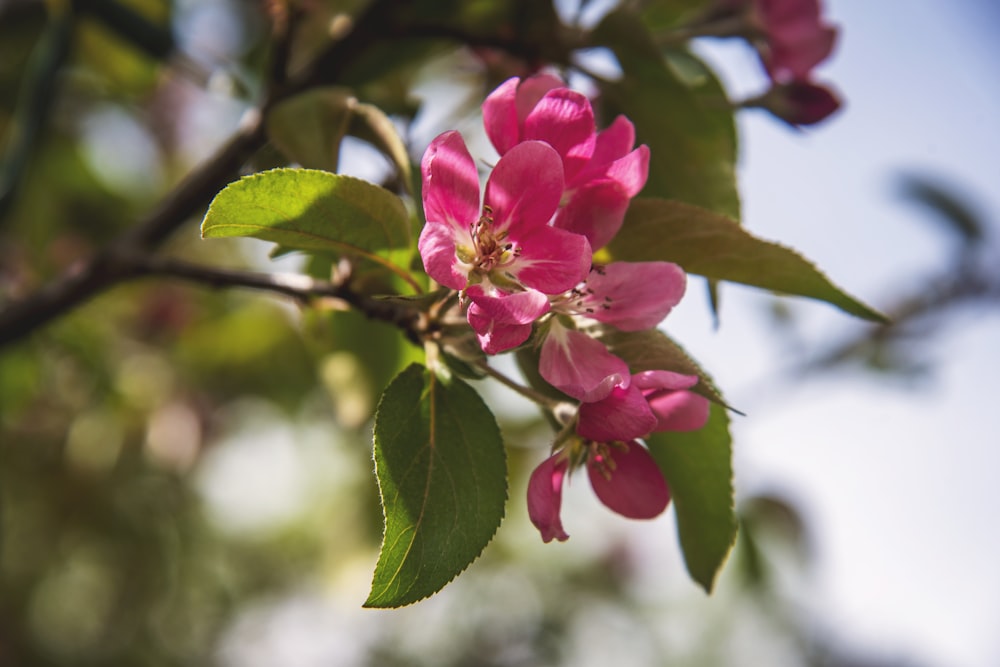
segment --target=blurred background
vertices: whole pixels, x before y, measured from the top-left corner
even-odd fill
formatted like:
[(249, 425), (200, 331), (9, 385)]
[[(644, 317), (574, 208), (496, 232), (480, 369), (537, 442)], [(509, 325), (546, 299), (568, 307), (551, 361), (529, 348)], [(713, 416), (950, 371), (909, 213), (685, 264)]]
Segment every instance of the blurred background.
[[(826, 15), (842, 29), (837, 50), (817, 75), (840, 91), (845, 109), (817, 127), (798, 131), (758, 109), (739, 113), (740, 181), (745, 225), (758, 235), (799, 249), (846, 290), (895, 317), (892, 327), (872, 327), (826, 306), (724, 284), (717, 328), (699, 279), (666, 324), (746, 416), (733, 418), (735, 478), (742, 533), (714, 594), (708, 597), (686, 576), (671, 512), (652, 522), (630, 523), (602, 508), (580, 477), (568, 488), (563, 515), (571, 540), (544, 546), (527, 518), (523, 501), (526, 475), (544, 457), (550, 434), (522, 398), (484, 383), (509, 443), (512, 486), (507, 519), (486, 553), (443, 592), (408, 609), (363, 610), (382, 528), (367, 423), (382, 384), (417, 354), (393, 330), (344, 312), (304, 312), (272, 297), (158, 281), (120, 286), (0, 355), (0, 665), (189, 665), (313, 667), (323, 665), (762, 665), (984, 667), (1000, 664), (1000, 513), (997, 389), (1000, 372), (1000, 189), (1000, 59), (995, 41), (1000, 11), (992, 0), (892, 3), (827, 0)], [(0, 278), (5, 294), (27, 293), (124, 229), (235, 129), (254, 94), (266, 27), (256, 4), (221, 0), (129, 3), (161, 29), (128, 44), (97, 19), (78, 23), (70, 50), (66, 27), (47, 19), (42, 2), (0, 1), (0, 125), (7, 147), (0, 198)], [(453, 126), (472, 138), (479, 131), (483, 65), (466, 54), (442, 50), (426, 70), (414, 73), (417, 98), (378, 90), (382, 107), (401, 117), (421, 109), (406, 131), (415, 160), (431, 136)], [(291, 270), (299, 259), (268, 260), (266, 243), (201, 242), (194, 221), (171, 239), (166, 252), (195, 261)], [(767, 85), (757, 57), (742, 41), (702, 40), (695, 50), (717, 68), (732, 99), (750, 98)], [(358, 142), (348, 142), (341, 157), (344, 170), (375, 180), (386, 177), (388, 163)], [(60, 64), (57, 84), (27, 94), (29, 77), (45, 71), (47, 58)], [(37, 129), (39, 139), (24, 164), (10, 164), (16, 142)], [(39, 127), (11, 130), (27, 95)], [(595, 21), (601, 3), (588, 3), (583, 17)], [(567, 0), (558, 10), (569, 17), (579, 9)], [(23, 173), (13, 197), (8, 178)]]

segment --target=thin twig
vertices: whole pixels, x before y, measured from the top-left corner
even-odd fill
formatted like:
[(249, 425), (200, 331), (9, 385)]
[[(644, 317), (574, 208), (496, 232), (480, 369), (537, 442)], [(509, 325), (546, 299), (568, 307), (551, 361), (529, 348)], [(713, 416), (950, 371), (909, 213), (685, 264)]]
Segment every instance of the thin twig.
[(555, 415), (559, 415), (566, 411), (568, 403), (554, 399), (539, 392), (529, 387), (519, 384), (494, 368), (485, 360), (479, 360), (474, 362), (477, 368), (483, 370), (486, 374), (495, 379), (514, 391), (547, 409)]

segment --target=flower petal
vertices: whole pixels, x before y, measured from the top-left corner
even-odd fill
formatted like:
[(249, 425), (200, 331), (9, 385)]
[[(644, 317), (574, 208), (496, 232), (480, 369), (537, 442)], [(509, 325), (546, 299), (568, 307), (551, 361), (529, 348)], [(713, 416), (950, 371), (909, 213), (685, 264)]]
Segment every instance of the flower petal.
[[(456, 245), (461, 242), (455, 239), (461, 234), (452, 226), (445, 222), (428, 221), (422, 230), (418, 242), (418, 248), (427, 274), (441, 285), (458, 290), (465, 288), (468, 278), (468, 267), (461, 263), (456, 254)], [(471, 244), (471, 237), (467, 242)]]
[(559, 294), (573, 288), (585, 279), (592, 263), (592, 254), (589, 242), (583, 236), (549, 226), (541, 226), (518, 238), (517, 242), (520, 253), (515, 262), (506, 268), (506, 272), (524, 285), (548, 294)]
[(589, 479), (596, 495), (608, 508), (625, 517), (636, 519), (651, 519), (662, 513), (670, 502), (670, 493), (661, 471), (652, 457), (644, 447), (633, 441), (625, 444), (624, 448), (608, 447), (606, 456), (602, 454), (592, 457), (587, 466)]
[(519, 124), (515, 102), (515, 98), (520, 78), (514, 77), (504, 82), (488, 95), (482, 105), (483, 122), (486, 133), (497, 152), (502, 155), (519, 142), (520, 138)]
[(596, 402), (580, 404), (578, 413), (577, 434), (584, 438), (597, 442), (624, 442), (645, 436), (652, 432), (657, 425), (657, 420), (641, 391), (633, 385), (627, 388), (617, 387), (605, 398)]
[(678, 265), (666, 262), (616, 262), (592, 269), (586, 281), (585, 295), (579, 302), (579, 307), (585, 309), (588, 317), (610, 324), (623, 331), (637, 331), (654, 327), (662, 321), (683, 296), (686, 284), (686, 275)]
[(657, 419), (657, 424), (653, 431), (659, 432), (666, 431), (692, 431), (700, 429), (705, 426), (709, 417), (710, 403), (706, 398), (690, 391), (663, 391), (647, 395), (650, 409)]
[(559, 88), (548, 91), (539, 101), (524, 120), (523, 139), (537, 139), (549, 144), (561, 155), (567, 181), (572, 181), (575, 175), (585, 167), (593, 154), (596, 138), (593, 110), (587, 97), (578, 92), (565, 88)]
[(460, 134), (456, 131), (447, 131), (433, 140), (424, 154), (421, 165), (423, 184), (422, 195), (426, 221), (445, 223), (459, 230), (467, 230), (479, 217), (480, 188), (478, 174), (475, 164)]
[(562, 494), (562, 488), (568, 465), (567, 458), (558, 453), (543, 461), (532, 473), (528, 481), (527, 500), (529, 518), (541, 534), (543, 541), (547, 543), (554, 539), (565, 541), (569, 536), (563, 529), (560, 518)]
[(548, 298), (543, 294), (533, 290), (511, 294), (507, 294), (498, 291), (495, 295), (487, 294), (480, 284), (468, 287), (467, 294), (473, 303), (469, 307), (467, 315), (470, 324), (475, 331), (481, 347), (488, 354), (496, 354), (513, 348), (525, 342), (531, 335), (533, 322), (550, 309)]
[(560, 209), (553, 224), (554, 226), (586, 237), (595, 251), (605, 246), (612, 239), (622, 226), (629, 204), (628, 194), (621, 185), (610, 179), (591, 181), (591, 182), (575, 191), (565, 206)]
[(486, 185), (485, 204), (492, 208), (495, 234), (509, 233), (514, 239), (532, 229), (546, 225), (557, 209), (564, 185), (562, 165), (558, 154), (549, 146), (539, 141), (526, 141), (516, 145), (501, 158), (492, 172)]
[(629, 370), (624, 361), (610, 353), (602, 343), (582, 333), (567, 329), (557, 320), (553, 320), (548, 333), (542, 345), (539, 362), (539, 372), (546, 381), (567, 395), (585, 402), (598, 401), (608, 396), (616, 386), (627, 387), (630, 383)]
[(687, 390), (697, 384), (699, 377), (663, 370), (653, 370), (635, 374), (632, 379), (632, 384), (641, 390), (658, 422), (653, 431), (689, 431), (701, 429), (708, 420), (710, 405), (706, 398)]

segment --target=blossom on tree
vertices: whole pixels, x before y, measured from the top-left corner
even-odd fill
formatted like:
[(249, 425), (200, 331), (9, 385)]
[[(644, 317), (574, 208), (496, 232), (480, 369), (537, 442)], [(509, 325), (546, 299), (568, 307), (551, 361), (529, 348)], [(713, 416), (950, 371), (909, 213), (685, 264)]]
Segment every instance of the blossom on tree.
[(620, 382), (602, 400), (582, 403), (579, 408), (579, 418), (576, 430), (581, 437), (601, 442), (641, 438), (655, 432), (697, 430), (704, 426), (708, 419), (709, 404), (707, 399), (689, 390), (698, 383), (698, 377), (662, 370), (637, 372), (628, 382)]
[(624, 116), (617, 117), (607, 129), (597, 133), (592, 106), (586, 96), (565, 87), (561, 80), (552, 75), (542, 74), (524, 79), (516, 77), (507, 80), (488, 96), (482, 107), (486, 133), (499, 153), (503, 155), (524, 140), (538, 140), (547, 143), (557, 151), (562, 159), (565, 178), (565, 189), (554, 225), (586, 236), (594, 250), (604, 247), (621, 227), (629, 201), (644, 187), (648, 174), (649, 150), (645, 145), (635, 148), (635, 126)]
[[(538, 141), (523, 141), (501, 158), (487, 180), (483, 204), (480, 208), (478, 171), (459, 132), (449, 131), (433, 140), (422, 160), (423, 200), (426, 222), (417, 245), (427, 273), (440, 284), (460, 291), (476, 285), (477, 313), (505, 324), (530, 323), (548, 310), (547, 300), (538, 296), (518, 297), (521, 293), (560, 294), (578, 284), (590, 270), (591, 249), (585, 237), (549, 225), (564, 188), (560, 156), (550, 146)], [(489, 327), (480, 316), (473, 327), (483, 336)], [(493, 351), (510, 348), (492, 342)], [(499, 300), (487, 305), (487, 298)]]
[[(670, 492), (661, 471), (647, 449), (635, 441), (608, 443), (588, 443), (584, 445), (588, 476), (594, 493), (605, 506), (626, 518), (639, 519), (651, 519), (662, 513), (669, 504)], [(564, 529), (561, 520), (562, 489), (569, 469), (569, 459), (566, 452), (561, 451), (546, 459), (533, 472), (528, 483), (528, 504), (529, 518), (539, 531), (544, 542), (554, 539), (565, 541), (569, 536)]]
[[(659, 324), (683, 296), (686, 285), (686, 277), (682, 269), (675, 264), (666, 262), (615, 262), (607, 265), (594, 265), (584, 283), (559, 297), (551, 300), (551, 307), (555, 314), (574, 317), (583, 324), (591, 320), (610, 325), (622, 331), (637, 331), (652, 328)], [(582, 332), (569, 328), (554, 317), (541, 343), (539, 372), (547, 382), (573, 398), (586, 402), (593, 402), (605, 398), (616, 386), (628, 386), (630, 377), (626, 363), (607, 350), (602, 342)]]

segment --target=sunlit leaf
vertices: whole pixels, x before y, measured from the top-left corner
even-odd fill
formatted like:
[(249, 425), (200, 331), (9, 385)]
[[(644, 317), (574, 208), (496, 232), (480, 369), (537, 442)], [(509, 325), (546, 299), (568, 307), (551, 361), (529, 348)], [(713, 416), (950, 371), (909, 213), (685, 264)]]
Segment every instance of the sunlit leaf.
[(378, 406), (374, 431), (376, 468), (385, 519), (385, 534), (366, 607), (398, 607), (418, 601), (440, 590), (477, 558), (497, 530), (503, 516), (506, 497), (506, 458), (500, 433), (493, 416), (476, 391), (455, 377), (447, 382), (415, 363), (400, 374), (387, 388)]
[(660, 467), (669, 486), (677, 518), (678, 531), (687, 569), (691, 577), (704, 588), (706, 592), (710, 592), (735, 540), (737, 524), (734, 508), (732, 477), (732, 451), (728, 417), (724, 407), (713, 404), (708, 424), (698, 431), (656, 433), (646, 439), (650, 452)]
[(659, 199), (637, 199), (632, 202), (622, 229), (607, 249), (609, 256), (616, 260), (639, 261), (661, 260), (675, 262), (691, 273), (702, 275), (711, 279), (735, 282), (788, 294), (813, 298), (830, 303), (855, 316), (874, 321), (885, 321), (884, 316), (850, 296), (830, 282), (813, 264), (791, 249), (756, 237), (732, 220), (702, 208), (679, 202)]
[(276, 242), (285, 248), (355, 254), (384, 262), (374, 253), (382, 250), (407, 247), (410, 242), (408, 215), (400, 199), (385, 189), (357, 178), (308, 169), (275, 169), (249, 176), (229, 185), (215, 197), (202, 224), (202, 235), (206, 238), (233, 237), (251, 237)]

